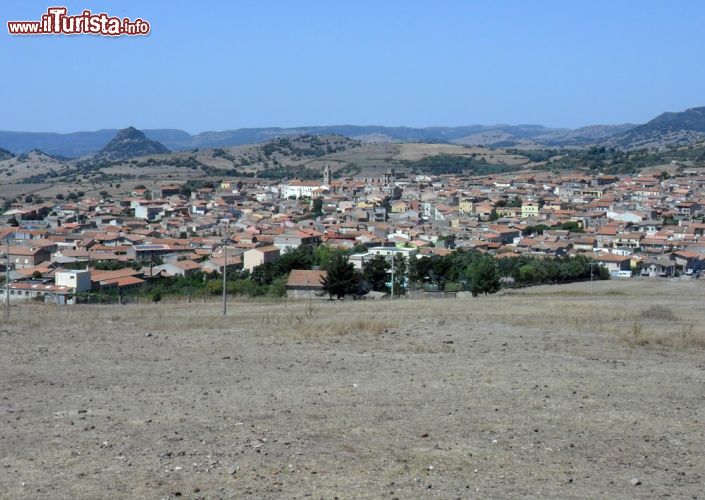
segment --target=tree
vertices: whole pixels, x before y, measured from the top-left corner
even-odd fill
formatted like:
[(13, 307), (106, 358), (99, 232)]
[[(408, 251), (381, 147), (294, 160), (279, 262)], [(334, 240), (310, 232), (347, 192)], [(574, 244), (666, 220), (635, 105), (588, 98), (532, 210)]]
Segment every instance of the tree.
[(353, 264), (348, 261), (346, 255), (342, 253), (334, 253), (331, 258), (326, 268), (327, 274), (322, 280), (322, 284), (331, 299), (335, 296), (339, 299), (344, 298), (345, 295), (356, 293), (360, 282), (360, 276), (356, 271)]
[(326, 268), (330, 262), (331, 258), (334, 253), (340, 253), (340, 250), (335, 250), (330, 247), (326, 245), (318, 245), (313, 251), (313, 264), (322, 268)]
[(375, 291), (386, 292), (388, 288), (387, 286), (388, 274), (390, 267), (390, 265), (384, 257), (385, 256), (377, 255), (365, 263), (363, 270), (363, 276), (365, 281), (370, 285), (371, 289)]
[(395, 295), (400, 295), (405, 293), (406, 281), (406, 269), (407, 269), (405, 257), (401, 254), (395, 254), (392, 260), (392, 263), (394, 272), (394, 276), (393, 291)]
[(351, 250), (352, 255), (353, 254), (362, 253), (367, 253), (368, 249), (367, 245), (361, 243), (357, 243)]
[(322, 216), (323, 214), (323, 198), (319, 197), (313, 200), (312, 205), (312, 213), (316, 216)]
[(491, 257), (483, 256), (474, 261), (467, 269), (467, 276), (471, 282), (473, 296), (476, 296), (481, 293), (488, 294), (497, 292), (500, 288), (499, 273), (495, 261)]

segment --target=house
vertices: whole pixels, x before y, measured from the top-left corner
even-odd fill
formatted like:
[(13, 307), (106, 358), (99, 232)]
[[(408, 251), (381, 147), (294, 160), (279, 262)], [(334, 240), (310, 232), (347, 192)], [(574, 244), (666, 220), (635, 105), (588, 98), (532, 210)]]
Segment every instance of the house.
[(323, 270), (292, 270), (289, 275), (286, 285), (286, 293), (288, 298), (297, 299), (311, 299), (328, 298), (324, 289), (323, 282), (327, 275), (327, 272)]
[(70, 288), (65, 286), (60, 286), (40, 281), (28, 281), (14, 282), (9, 284), (9, 299), (11, 304), (13, 301), (32, 300), (37, 300), (59, 304), (64, 304), (71, 303), (70, 294), (74, 291)]
[(264, 246), (262, 247), (258, 247), (245, 251), (243, 255), (243, 268), (251, 273), (255, 267), (278, 260), (280, 256), (280, 251), (278, 247), (274, 246)]
[(143, 272), (128, 268), (114, 270), (93, 270), (91, 274), (92, 288), (93, 290), (109, 291), (113, 290), (121, 292), (141, 286), (145, 282), (141, 278)]
[(607, 253), (603, 253), (599, 254), (596, 254), (593, 258), (596, 262), (605, 267), (610, 273), (611, 277), (624, 277), (628, 275), (631, 276), (631, 258), (628, 256), (624, 256)]
[(55, 275), (55, 284), (60, 287), (64, 287), (72, 289), (75, 292), (86, 292), (91, 290), (91, 270), (72, 270), (70, 271), (57, 271)]
[(135, 207), (135, 217), (141, 219), (152, 221), (153, 220), (157, 220), (163, 209), (161, 205), (151, 204), (140, 204)]
[(201, 267), (205, 273), (216, 272), (222, 274), (225, 268), (229, 272), (230, 272), (242, 269), (242, 255), (228, 255), (227, 260), (223, 257), (212, 257), (203, 263)]
[(655, 256), (651, 256), (644, 260), (642, 266), (640, 275), (653, 278), (660, 277), (674, 277), (676, 270), (676, 262), (665, 255), (659, 255)]
[(701, 213), (702, 209), (701, 205), (696, 202), (683, 202), (677, 204), (676, 207), (679, 216), (687, 217), (691, 217)]
[(315, 245), (321, 242), (321, 235), (314, 232), (312, 233), (301, 231), (292, 231), (274, 237), (273, 244), (282, 251), (292, 248), (297, 248), (305, 244)]
[(45, 248), (24, 246), (11, 246), (9, 249), (9, 259), (10, 265), (17, 269), (32, 267), (36, 267), (40, 263), (50, 260), (51, 255), (50, 251)]
[(294, 198), (311, 197), (321, 191), (325, 186), (318, 181), (310, 181), (292, 180), (291, 182), (285, 185), (283, 189), (285, 198)]
[(201, 265), (191, 260), (181, 260), (174, 262), (169, 262), (158, 266), (154, 266), (153, 271), (154, 274), (160, 273), (166, 276), (181, 276), (185, 277), (190, 276), (196, 272), (201, 270)]
[(597, 248), (597, 239), (593, 237), (587, 236), (572, 240), (574, 250), (583, 252), (588, 251), (594, 251), (595, 248)]
[(521, 207), (521, 217), (526, 218), (537, 217), (539, 213), (539, 202), (524, 202)]
[(671, 253), (671, 258), (675, 263), (679, 271), (689, 275), (700, 272), (705, 266), (703, 256), (697, 253), (685, 250), (683, 250)]
[(102, 290), (115, 290), (120, 294), (131, 291), (134, 291), (140, 288), (145, 282), (144, 280), (135, 276), (123, 276), (104, 280), (100, 282)]
[(514, 239), (521, 237), (521, 230), (511, 227), (499, 225), (491, 225), (487, 227), (493, 232), (497, 234), (498, 240), (501, 243), (506, 244), (513, 243)]

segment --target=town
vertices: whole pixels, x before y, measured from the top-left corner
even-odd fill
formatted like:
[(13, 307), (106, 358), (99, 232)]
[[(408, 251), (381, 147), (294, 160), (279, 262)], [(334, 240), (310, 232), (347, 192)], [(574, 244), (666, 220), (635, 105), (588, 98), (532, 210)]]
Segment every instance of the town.
[[(631, 175), (611, 175), (582, 172), (519, 172), (480, 176), (414, 174), (390, 168), (379, 175), (335, 177), (326, 165), (319, 180), (272, 180), (247, 177), (192, 184), (181, 182), (143, 184), (116, 196), (87, 196), (14, 204), (0, 217), (0, 240), (3, 244), (5, 287), (4, 301), (34, 300), (64, 304), (96, 301), (115, 302), (145, 295), (156, 302), (166, 295), (196, 296), (222, 293), (221, 275), (228, 274), (228, 294), (284, 296), (291, 298), (328, 298), (334, 295), (326, 284), (331, 261), (354, 270), (359, 278), (334, 294), (340, 297), (448, 297), (488, 291), (473, 281), (467, 266), (482, 257), (492, 263), (491, 279), (512, 286), (599, 279), (699, 278), (705, 264), (704, 222), (705, 174), (697, 168), (680, 168), (671, 176), (665, 172)], [(551, 264), (572, 262), (578, 269), (570, 272)]]
[(444, 2), (129, 1), (48, 4), (5, 1), (0, 166), (0, 499), (326, 499), (703, 498), (705, 479), (705, 390), (705, 92), (705, 2), (448, 1)]

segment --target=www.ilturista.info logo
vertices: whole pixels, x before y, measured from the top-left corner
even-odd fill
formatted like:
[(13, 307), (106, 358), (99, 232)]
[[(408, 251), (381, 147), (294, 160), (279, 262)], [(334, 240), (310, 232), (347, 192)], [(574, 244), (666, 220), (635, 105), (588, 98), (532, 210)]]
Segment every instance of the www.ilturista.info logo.
[(132, 20), (126, 17), (122, 18), (109, 16), (105, 13), (96, 14), (84, 9), (80, 15), (68, 15), (67, 7), (49, 7), (46, 13), (42, 15), (40, 21), (7, 21), (9, 35), (62, 35), (89, 34), (107, 36), (120, 36), (124, 35), (137, 36), (143, 36), (149, 34), (151, 28), (149, 22), (139, 18)]

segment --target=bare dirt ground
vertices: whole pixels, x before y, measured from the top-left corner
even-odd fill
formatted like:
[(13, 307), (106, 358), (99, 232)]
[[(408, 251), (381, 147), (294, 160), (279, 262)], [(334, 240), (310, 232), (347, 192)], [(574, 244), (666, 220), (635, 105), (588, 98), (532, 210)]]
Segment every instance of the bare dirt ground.
[(651, 497), (702, 498), (705, 481), (705, 390), (704, 283), (634, 281), (542, 287), (487, 298), (426, 301), (319, 303), (233, 303), (228, 318), (218, 317), (217, 303), (69, 307), (15, 306), (11, 321), (0, 324), (0, 498), (302, 498), (500, 498), (524, 496), (566, 498), (638, 498)]

